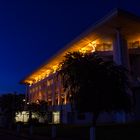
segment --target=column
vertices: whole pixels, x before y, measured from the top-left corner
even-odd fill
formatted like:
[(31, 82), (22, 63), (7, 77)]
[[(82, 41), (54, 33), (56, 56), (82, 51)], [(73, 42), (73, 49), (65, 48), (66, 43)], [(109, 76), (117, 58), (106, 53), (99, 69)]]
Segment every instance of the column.
[(57, 86), (58, 92), (57, 90), (58, 94), (58, 104), (60, 107), (61, 103), (61, 84), (60, 77), (57, 77)]
[(52, 89), (52, 104), (54, 107), (55, 103), (55, 84), (54, 75), (52, 76), (53, 82), (51, 83)]
[(127, 70), (130, 70), (129, 57), (128, 49), (127, 44), (127, 42), (124, 37), (121, 33), (120, 29), (116, 29), (116, 36), (113, 43), (113, 59), (115, 63), (119, 65), (123, 65)]

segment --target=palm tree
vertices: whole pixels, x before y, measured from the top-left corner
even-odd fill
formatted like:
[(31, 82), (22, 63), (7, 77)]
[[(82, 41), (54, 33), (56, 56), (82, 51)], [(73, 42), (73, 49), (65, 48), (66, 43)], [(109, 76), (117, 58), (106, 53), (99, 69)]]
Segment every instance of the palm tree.
[(106, 61), (102, 58), (96, 53), (89, 53), (83, 54), (79, 52), (70, 52), (65, 55), (65, 60), (60, 64), (61, 68), (58, 72), (58, 75), (61, 75), (64, 88), (65, 91), (68, 91), (68, 94), (71, 98), (71, 103), (74, 104), (79, 112), (91, 112), (94, 114), (92, 123), (94, 127), (96, 125), (96, 121), (99, 115), (102, 111), (121, 111), (119, 110), (130, 111), (131, 109), (131, 100), (129, 94), (126, 89), (129, 89), (129, 82), (128, 73), (126, 69), (121, 66), (116, 65), (114, 62), (110, 61)]

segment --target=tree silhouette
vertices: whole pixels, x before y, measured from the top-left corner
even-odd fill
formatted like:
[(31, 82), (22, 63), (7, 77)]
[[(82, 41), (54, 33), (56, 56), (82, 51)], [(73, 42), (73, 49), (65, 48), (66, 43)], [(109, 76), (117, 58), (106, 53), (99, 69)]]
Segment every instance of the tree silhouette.
[(36, 100), (38, 101), (34, 103), (33, 101), (33, 103), (29, 103), (27, 109), (29, 112), (29, 123), (31, 123), (33, 121), (35, 120), (32, 118), (32, 113), (36, 113), (34, 114), (38, 115), (38, 117), (46, 118), (44, 117), (47, 115), (48, 111), (48, 105), (46, 101), (42, 100)]
[(110, 61), (106, 61), (102, 58), (96, 53), (88, 53), (84, 54), (79, 52), (70, 52), (65, 55), (65, 59), (64, 61), (60, 63), (61, 68), (58, 72), (58, 73), (62, 78), (62, 83), (64, 87), (64, 90), (68, 92), (68, 95), (71, 100), (71, 103), (76, 107), (77, 111), (82, 112), (93, 112), (94, 115), (93, 120), (93, 124), (95, 125), (97, 119), (99, 114), (103, 111), (129, 111), (131, 110), (131, 98), (130, 93), (128, 73), (126, 69), (122, 66), (117, 66), (114, 62)]
[(4, 116), (5, 116), (6, 121), (7, 125), (8, 123), (10, 128), (11, 126), (15, 121), (15, 114), (16, 112), (20, 112), (24, 110), (24, 104), (23, 100), (25, 97), (25, 95), (23, 94), (19, 94), (13, 93), (15, 94), (10, 93), (8, 94), (3, 94), (0, 98), (0, 107), (2, 111)]

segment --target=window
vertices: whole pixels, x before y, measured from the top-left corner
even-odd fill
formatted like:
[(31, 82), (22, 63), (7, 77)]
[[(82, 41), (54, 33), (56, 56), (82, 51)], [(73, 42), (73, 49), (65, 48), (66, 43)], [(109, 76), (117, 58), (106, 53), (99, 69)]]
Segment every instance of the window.
[(47, 79), (47, 86), (49, 86), (53, 84), (53, 79), (49, 79), (48, 81)]
[(56, 111), (58, 112), (53, 112), (53, 123), (56, 124), (60, 123), (60, 112)]

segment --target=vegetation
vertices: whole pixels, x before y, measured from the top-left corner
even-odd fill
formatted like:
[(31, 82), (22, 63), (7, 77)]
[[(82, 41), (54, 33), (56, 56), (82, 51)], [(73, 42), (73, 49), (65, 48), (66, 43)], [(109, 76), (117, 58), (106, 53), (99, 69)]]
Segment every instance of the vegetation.
[(27, 108), (29, 111), (29, 122), (32, 122), (37, 120), (32, 118), (32, 113), (37, 113), (35, 114), (39, 117), (37, 118), (41, 118), (45, 119), (47, 115), (48, 110), (48, 106), (46, 101), (42, 100), (37, 100), (37, 102), (36, 103), (32, 103), (28, 104), (28, 108)]
[(2, 116), (3, 115), (5, 119), (5, 123), (7, 123), (4, 125), (9, 125), (10, 128), (11, 126), (15, 121), (15, 113), (18, 112), (23, 111), (24, 109), (24, 104), (23, 100), (25, 97), (25, 95), (23, 94), (19, 94), (13, 93), (15, 94), (10, 93), (8, 94), (3, 94), (0, 98), (0, 107), (2, 112)]
[(127, 71), (123, 66), (119, 66), (114, 63), (115, 62), (110, 61), (106, 61), (102, 58), (96, 53), (88, 53), (84, 54), (79, 52), (70, 52), (66, 54), (65, 59), (60, 65), (62, 69), (58, 71), (58, 76), (59, 74), (62, 78), (62, 82), (64, 87), (64, 90), (68, 92), (68, 98), (70, 98), (70, 102), (75, 106), (76, 106), (77, 110), (83, 112), (93, 112), (94, 116), (94, 121), (93, 122), (95, 123), (98, 116), (102, 111), (118, 111), (122, 110), (125, 111), (129, 111), (132, 109), (131, 106), (131, 99), (130, 94), (131, 92), (129, 84), (128, 72)]

